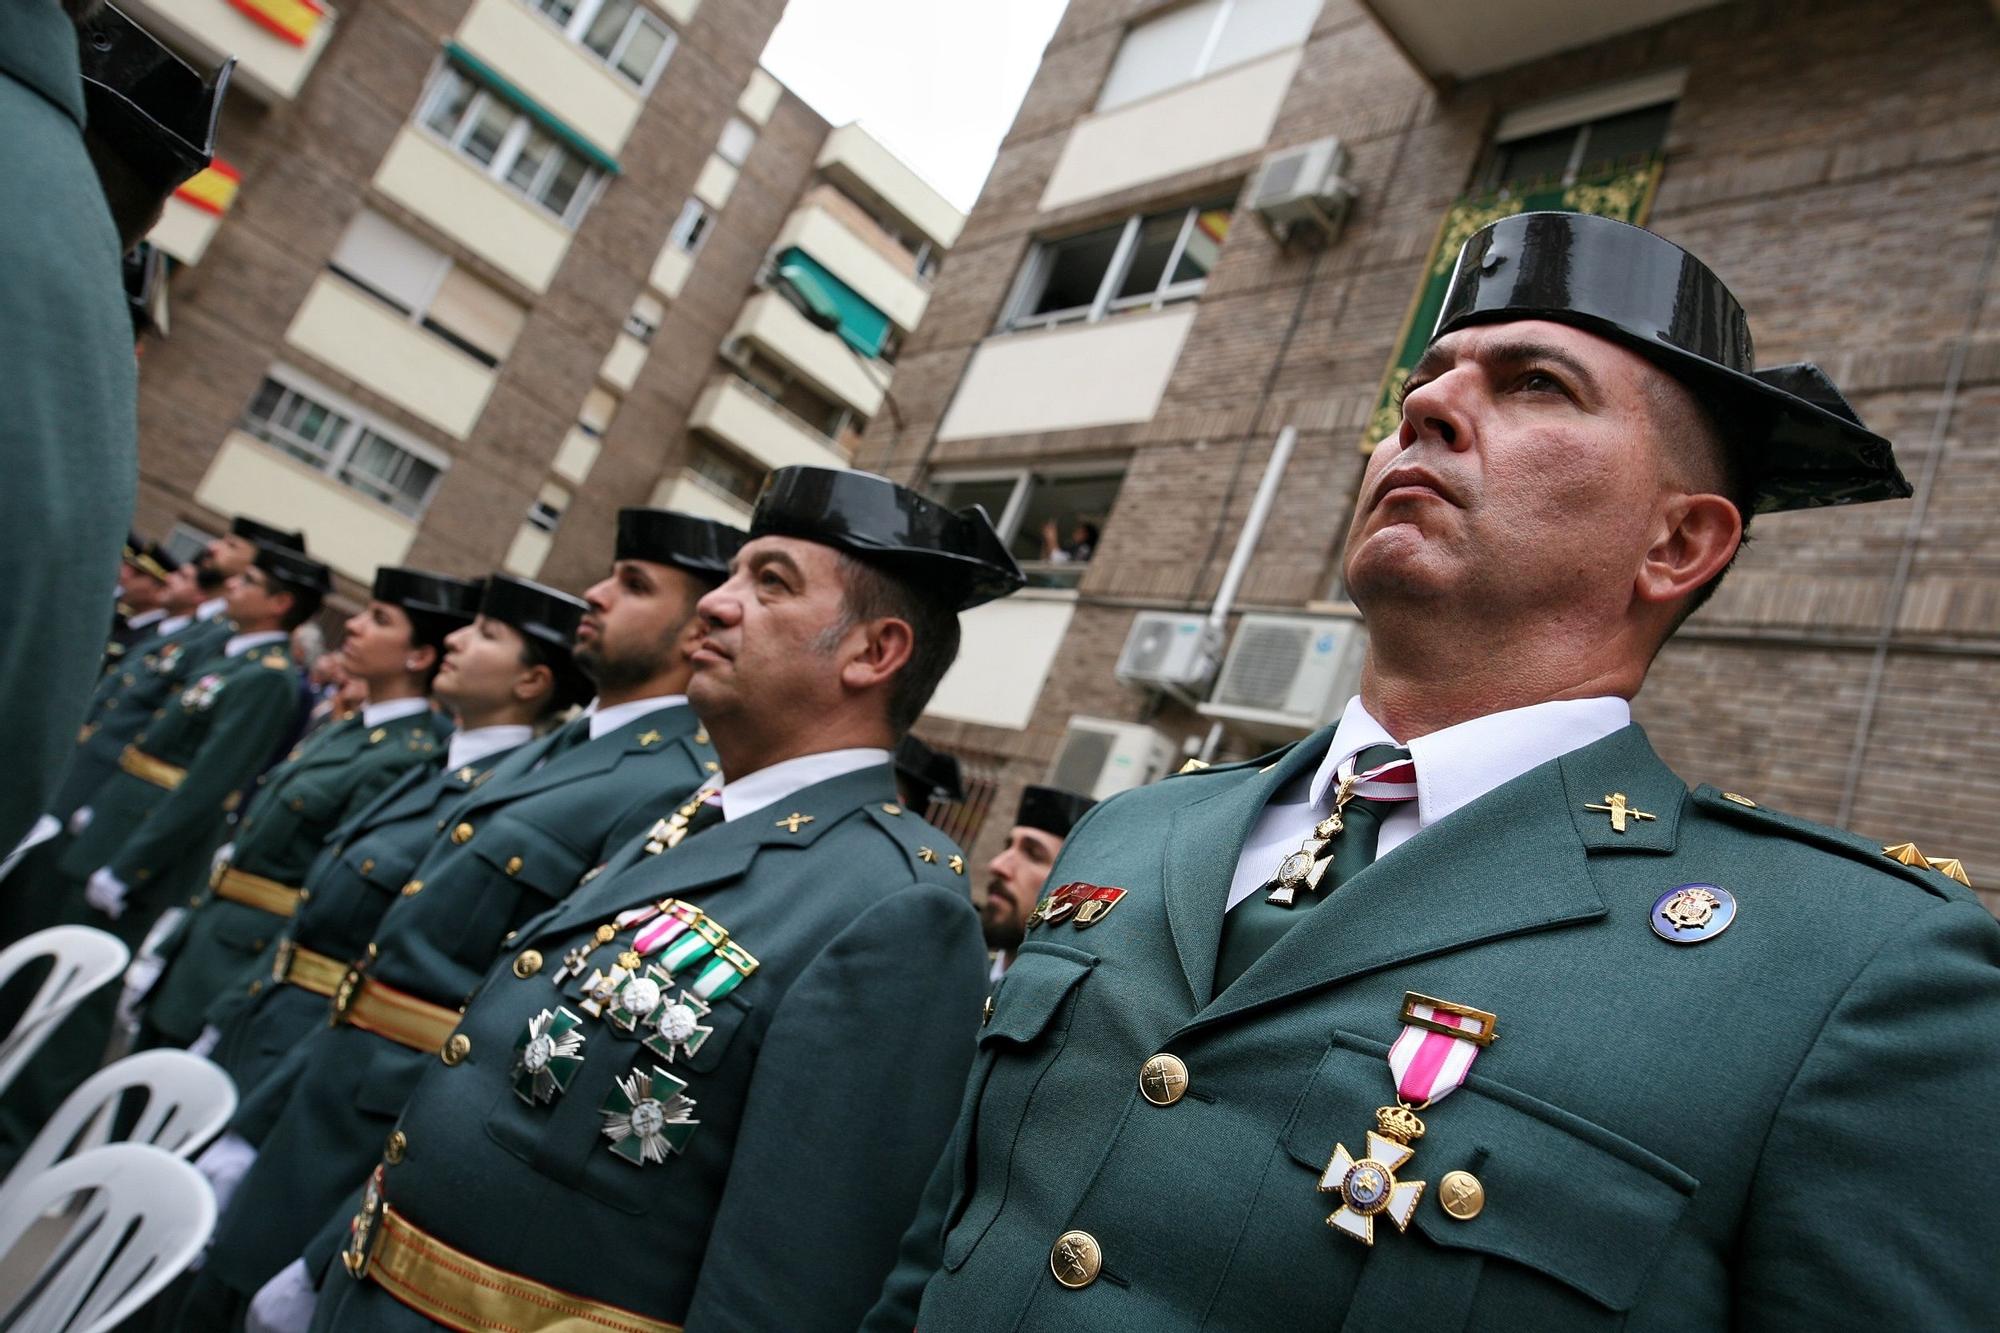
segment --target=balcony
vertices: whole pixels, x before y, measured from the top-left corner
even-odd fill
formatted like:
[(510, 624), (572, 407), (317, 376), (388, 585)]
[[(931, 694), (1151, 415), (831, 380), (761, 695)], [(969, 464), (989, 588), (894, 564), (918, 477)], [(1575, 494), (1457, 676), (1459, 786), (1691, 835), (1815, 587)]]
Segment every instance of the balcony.
[(615, 157), (624, 144), (644, 105), (641, 93), (565, 35), (553, 23), (518, 0), (474, 0), (455, 37), (457, 42), (606, 154)]
[(545, 292), (568, 249), (572, 234), (561, 223), (509, 191), (421, 130), (407, 125), (395, 139), (375, 175), (373, 185), (535, 292)]
[(1157, 411), (1196, 313), (1189, 302), (1151, 313), (1128, 314), (1104, 322), (1009, 334), (987, 340), (975, 352), (939, 429), (939, 440), (1059, 431), (1150, 420)]
[(1615, 5), (1580, 6), (1565, 0), (1484, 0), (1476, 5), (1461, 0), (1362, 0), (1362, 5), (1421, 73), (1435, 84), (1470, 79), (1651, 26), (1715, 5), (1718, 0), (1627, 0)]
[(468, 438), (494, 386), (497, 373), (332, 274), (321, 274), (287, 330), (287, 342), (458, 439)]
[(948, 249), (957, 239), (966, 217), (857, 124), (848, 124), (829, 133), (815, 163), (822, 174), (860, 199), (880, 207), (939, 247)]
[(649, 501), (651, 507), (669, 509), (742, 527), (747, 526), (752, 513), (751, 506), (725, 491), (691, 469), (685, 468), (664, 478), (656, 487)]
[(795, 247), (804, 251), (906, 333), (917, 327), (929, 298), (929, 288), (895, 264), (825, 208), (810, 204), (792, 212), (773, 247), (780, 252)]
[(330, 477), (239, 430), (230, 431), (196, 490), (195, 500), (220, 514), (248, 516), (284, 529), (302, 529), (315, 556), (355, 581), (368, 584), (379, 567), (401, 565), (417, 535), (417, 522), (367, 498)]
[(338, 14), (331, 5), (321, 3), (322, 14), (297, 43), (253, 19), (249, 13), (224, 0), (120, 0), (129, 15), (162, 40), (193, 55), (211, 68), (229, 54), (238, 57), (230, 92), (240, 90), (267, 104), (286, 102), (296, 97), (329, 39)]
[(846, 469), (849, 461), (835, 443), (760, 393), (754, 386), (732, 374), (722, 373), (712, 380), (699, 398), (689, 419), (689, 427), (715, 437), (768, 471), (796, 465)]
[(815, 327), (776, 293), (766, 291), (747, 301), (729, 336), (748, 341), (807, 380), (822, 393), (844, 404), (864, 418), (872, 418), (881, 407), (888, 367), (875, 371), (864, 369), (856, 354), (836, 335)]

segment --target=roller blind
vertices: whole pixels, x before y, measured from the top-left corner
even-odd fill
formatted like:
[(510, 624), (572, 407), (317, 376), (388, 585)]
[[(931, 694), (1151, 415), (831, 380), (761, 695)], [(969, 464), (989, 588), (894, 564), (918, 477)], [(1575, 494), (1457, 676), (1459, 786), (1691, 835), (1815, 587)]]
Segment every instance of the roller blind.
[(430, 320), (498, 361), (506, 358), (518, 336), (527, 314), (523, 308), (463, 270), (454, 268), (440, 286), (428, 312)]

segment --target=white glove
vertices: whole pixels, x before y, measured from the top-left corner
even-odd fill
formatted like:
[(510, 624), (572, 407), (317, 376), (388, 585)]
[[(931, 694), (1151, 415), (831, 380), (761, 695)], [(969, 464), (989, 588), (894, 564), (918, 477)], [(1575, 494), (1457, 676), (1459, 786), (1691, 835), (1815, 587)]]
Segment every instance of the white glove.
[(317, 1294), (307, 1270), (305, 1259), (294, 1261), (261, 1288), (252, 1299), (245, 1318), (245, 1333), (306, 1333), (312, 1321), (317, 1299)]
[(81, 806), (73, 812), (68, 822), (68, 831), (73, 836), (80, 835), (88, 826), (91, 822), (93, 817), (93, 809), (88, 806)]
[(125, 972), (117, 1012), (118, 1019), (127, 1029), (136, 1031), (141, 1003), (164, 969), (164, 961), (159, 953), (160, 946), (179, 924), (188, 909), (176, 907), (165, 910), (148, 932)]
[(243, 1177), (258, 1159), (258, 1149), (240, 1136), (231, 1132), (225, 1134), (195, 1159), (194, 1166), (209, 1181), (214, 1194), (218, 1216), (227, 1211), (228, 1205)]
[(217, 849), (211, 861), (210, 879), (214, 877), (215, 873), (228, 865), (233, 855), (234, 845), (232, 841), (225, 843)]
[(19, 844), (0, 863), (0, 879), (4, 879), (25, 856), (36, 847), (50, 840), (62, 831), (62, 824), (49, 814), (43, 814)]
[(212, 1024), (205, 1025), (198, 1037), (186, 1048), (189, 1054), (203, 1058), (209, 1058), (218, 1045), (222, 1034), (219, 1028)]
[(84, 896), (89, 905), (115, 921), (123, 914), (128, 887), (106, 868), (98, 868), (88, 879)]

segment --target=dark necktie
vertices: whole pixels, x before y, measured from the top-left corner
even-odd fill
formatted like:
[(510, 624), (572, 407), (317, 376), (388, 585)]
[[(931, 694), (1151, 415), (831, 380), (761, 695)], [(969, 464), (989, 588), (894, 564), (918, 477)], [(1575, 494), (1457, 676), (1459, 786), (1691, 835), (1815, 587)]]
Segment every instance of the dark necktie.
[[(1305, 913), (1374, 861), (1382, 820), (1410, 797), (1378, 798), (1357, 793), (1338, 807), (1343, 826), (1331, 843), (1331, 861), (1316, 891), (1300, 890), (1290, 907), (1271, 902), (1265, 887), (1225, 913), (1218, 955), (1215, 990), (1219, 994), (1282, 936)], [(1391, 764), (1407, 764), (1411, 757), (1407, 750), (1380, 744), (1363, 750), (1356, 758), (1354, 771), (1364, 775)], [(1403, 782), (1414, 780), (1398, 775)]]

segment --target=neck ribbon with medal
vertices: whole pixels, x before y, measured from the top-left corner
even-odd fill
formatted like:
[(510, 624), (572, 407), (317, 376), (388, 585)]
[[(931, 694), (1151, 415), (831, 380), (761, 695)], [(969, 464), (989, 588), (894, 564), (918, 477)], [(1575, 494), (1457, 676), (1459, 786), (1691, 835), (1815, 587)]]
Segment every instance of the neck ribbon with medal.
[[(561, 994), (569, 982), (582, 979), (577, 1009), (607, 1025), (619, 1038), (634, 1039), (659, 1063), (641, 1062), (617, 1082), (601, 1107), (601, 1129), (615, 1155), (635, 1165), (665, 1162), (668, 1152), (680, 1153), (700, 1122), (692, 1118), (695, 1100), (685, 1095), (688, 1083), (663, 1068), (691, 1058), (714, 1032), (703, 1022), (718, 1001), (755, 972), (760, 963), (699, 907), (671, 898), (624, 911), (597, 927), (588, 940), (567, 952), (551, 980)], [(549, 1103), (563, 1095), (584, 1062), (585, 1019), (565, 1005), (541, 1009), (515, 1043), (512, 1082), (517, 1096), (531, 1105)], [(644, 850), (652, 855), (678, 846), (687, 835), (689, 823), (712, 793), (705, 788), (652, 830)], [(590, 965), (596, 950), (615, 943), (628, 932), (632, 934), (606, 967)]]
[[(1375, 1217), (1384, 1216), (1401, 1232), (1407, 1229), (1427, 1182), (1400, 1180), (1395, 1173), (1410, 1161), (1426, 1127), (1417, 1114), (1437, 1104), (1462, 1084), (1478, 1054), (1496, 1038), (1496, 1017), (1491, 1013), (1408, 991), (1402, 1005), (1403, 1030), (1387, 1055), (1397, 1100), (1376, 1110), (1376, 1128), (1366, 1133), (1367, 1152), (1357, 1159), (1343, 1143), (1337, 1144), (1318, 1185), (1321, 1192), (1338, 1194), (1342, 1204), (1325, 1219), (1330, 1227), (1364, 1244), (1373, 1245)], [(1478, 1185), (1462, 1172), (1451, 1172), (1443, 1182), (1444, 1203), (1457, 1216), (1471, 1216), (1454, 1207), (1465, 1202), (1452, 1191), (1477, 1191)]]
[(1342, 761), (1337, 769), (1332, 811), (1315, 825), (1298, 849), (1281, 862), (1274, 876), (1264, 887), (1268, 890), (1266, 902), (1291, 908), (1301, 887), (1315, 893), (1333, 861), (1336, 840), (1346, 827), (1344, 809), (1356, 795), (1375, 800), (1402, 801), (1416, 798), (1412, 761), (1405, 756), (1357, 773), (1358, 752)]

